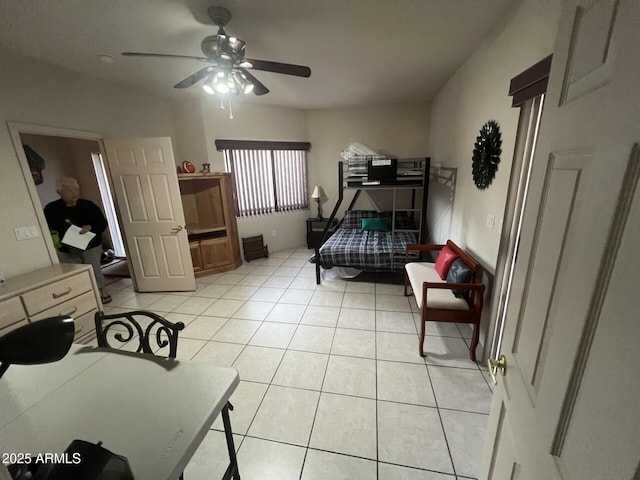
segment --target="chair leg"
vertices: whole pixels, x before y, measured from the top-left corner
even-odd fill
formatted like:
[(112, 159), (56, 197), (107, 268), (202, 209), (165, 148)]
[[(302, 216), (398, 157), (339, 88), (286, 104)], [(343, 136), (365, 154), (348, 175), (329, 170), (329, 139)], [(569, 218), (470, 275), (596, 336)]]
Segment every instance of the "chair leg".
[(408, 292), (407, 294), (408, 281), (408, 277), (405, 272), (404, 285), (404, 296), (409, 296)]
[(421, 357), (426, 357), (426, 355), (424, 352), (424, 340), (426, 332), (426, 320), (421, 316), (421, 328), (419, 342), (419, 353)]
[(479, 325), (478, 323), (474, 323), (473, 329), (473, 333), (470, 348), (470, 359), (475, 362), (476, 362), (476, 350), (479, 340)]
[(229, 402), (222, 408), (222, 416), (228, 450), (230, 459), (230, 463), (223, 477), (223, 480), (240, 480), (234, 442), (231, 427), (229, 416), (229, 409), (233, 410), (233, 405)]
[(183, 473), (182, 473), (179, 478), (179, 480), (184, 480), (184, 478)]

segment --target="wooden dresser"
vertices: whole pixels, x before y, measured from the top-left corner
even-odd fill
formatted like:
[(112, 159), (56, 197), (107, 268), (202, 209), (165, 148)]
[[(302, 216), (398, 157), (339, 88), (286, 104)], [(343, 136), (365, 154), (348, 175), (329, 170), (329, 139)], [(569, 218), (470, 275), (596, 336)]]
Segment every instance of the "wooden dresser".
[(197, 174), (179, 174), (178, 177), (195, 277), (232, 270), (239, 267), (242, 263), (233, 200), (233, 193), (230, 173), (221, 173)]
[(0, 288), (0, 336), (26, 323), (60, 315), (69, 315), (75, 320), (75, 343), (86, 343), (95, 337), (94, 315), (101, 305), (99, 291), (90, 265), (68, 264), (56, 264), (41, 269), (8, 279), (6, 284)]

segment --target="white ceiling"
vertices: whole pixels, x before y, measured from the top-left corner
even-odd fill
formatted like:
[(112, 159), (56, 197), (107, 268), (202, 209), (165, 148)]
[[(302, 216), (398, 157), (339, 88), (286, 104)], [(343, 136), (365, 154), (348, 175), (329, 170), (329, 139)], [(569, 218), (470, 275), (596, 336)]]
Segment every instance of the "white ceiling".
[[(255, 103), (310, 109), (429, 100), (473, 51), (492, 28), (508, 15), (518, 2), (511, 0), (0, 0), (0, 47), (71, 70), (174, 100), (203, 94), (198, 85), (184, 90), (172, 89), (173, 85), (203, 67), (202, 63), (193, 60), (122, 57), (120, 52), (131, 51), (201, 56), (201, 39), (218, 31), (206, 14), (208, 6), (221, 5), (230, 9), (233, 16), (225, 30), (247, 42), (246, 57), (310, 66), (312, 73), (309, 79), (258, 71), (252, 73), (272, 91), (268, 95), (246, 99)], [(111, 64), (100, 63), (99, 54), (111, 54), (116, 61)]]

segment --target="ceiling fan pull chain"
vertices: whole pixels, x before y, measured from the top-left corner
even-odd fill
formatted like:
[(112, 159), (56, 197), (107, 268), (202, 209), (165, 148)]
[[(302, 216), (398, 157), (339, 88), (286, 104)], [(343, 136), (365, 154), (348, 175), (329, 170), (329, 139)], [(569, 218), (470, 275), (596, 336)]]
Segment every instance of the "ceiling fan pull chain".
[(225, 108), (223, 102), (223, 97), (224, 96), (220, 95), (220, 108), (223, 109)]
[(229, 109), (229, 119), (233, 119), (234, 118), (233, 115), (231, 101), (231, 97), (228, 97)]

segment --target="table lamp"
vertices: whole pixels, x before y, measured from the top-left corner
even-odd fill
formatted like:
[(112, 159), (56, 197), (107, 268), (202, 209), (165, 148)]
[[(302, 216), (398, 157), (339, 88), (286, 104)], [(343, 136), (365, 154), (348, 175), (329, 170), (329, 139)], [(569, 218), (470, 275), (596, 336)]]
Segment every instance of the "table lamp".
[(0, 378), (11, 364), (31, 365), (55, 362), (63, 358), (69, 350), (73, 341), (75, 328), (73, 319), (68, 316), (57, 316), (25, 324), (0, 337)]
[(321, 200), (327, 198), (323, 189), (323, 187), (319, 186), (315, 186), (311, 196), (311, 198), (315, 200), (317, 204), (318, 213), (317, 217), (318, 219), (322, 219), (323, 218), (321, 210)]

